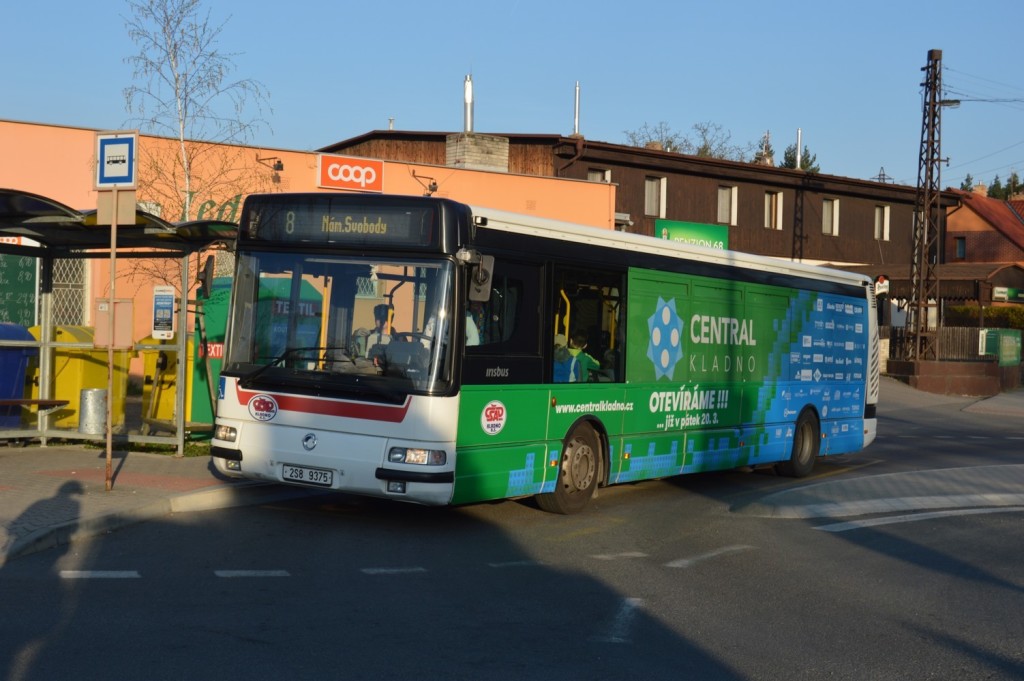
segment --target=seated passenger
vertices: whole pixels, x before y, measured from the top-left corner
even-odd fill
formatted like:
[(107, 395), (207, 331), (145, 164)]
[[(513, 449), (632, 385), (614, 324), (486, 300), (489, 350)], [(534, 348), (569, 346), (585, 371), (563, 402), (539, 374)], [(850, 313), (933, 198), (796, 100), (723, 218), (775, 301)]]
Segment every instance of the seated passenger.
[(593, 357), (586, 352), (588, 341), (586, 334), (582, 332), (578, 331), (573, 334), (568, 347), (568, 351), (578, 363), (579, 367), (580, 380), (585, 382), (596, 381), (598, 377), (591, 373), (599, 371), (601, 367), (599, 362)]
[(553, 356), (554, 362), (553, 380), (557, 383), (570, 382), (570, 383), (579, 382), (581, 374), (580, 369), (580, 364), (574, 356), (570, 352), (566, 345), (566, 338), (564, 334), (557, 334), (554, 339), (554, 352)]

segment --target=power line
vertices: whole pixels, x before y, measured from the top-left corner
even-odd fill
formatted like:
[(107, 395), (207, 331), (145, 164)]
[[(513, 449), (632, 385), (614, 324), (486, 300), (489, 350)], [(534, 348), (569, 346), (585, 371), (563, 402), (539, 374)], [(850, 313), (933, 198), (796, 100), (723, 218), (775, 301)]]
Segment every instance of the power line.
[(953, 73), (958, 73), (969, 78), (972, 78), (1013, 90), (1024, 92), (1024, 87), (1019, 87), (999, 82), (991, 79), (962, 72), (947, 66), (944, 66), (943, 70)]
[(963, 162), (949, 167), (948, 169), (952, 170), (966, 166), (1002, 153), (1019, 146), (1024, 145), (1024, 140), (1016, 143), (972, 160)]

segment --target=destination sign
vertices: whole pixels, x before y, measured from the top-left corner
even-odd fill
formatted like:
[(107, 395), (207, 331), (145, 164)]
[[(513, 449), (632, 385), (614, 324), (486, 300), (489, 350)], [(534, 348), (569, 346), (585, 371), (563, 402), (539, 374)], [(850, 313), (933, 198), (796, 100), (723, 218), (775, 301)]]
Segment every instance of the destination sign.
[(439, 206), (413, 198), (391, 198), (387, 202), (368, 201), (366, 196), (322, 194), (260, 195), (249, 197), (244, 205), (239, 237), (248, 240), (296, 243), (306, 242), (353, 247), (378, 247), (436, 248), (438, 244)]

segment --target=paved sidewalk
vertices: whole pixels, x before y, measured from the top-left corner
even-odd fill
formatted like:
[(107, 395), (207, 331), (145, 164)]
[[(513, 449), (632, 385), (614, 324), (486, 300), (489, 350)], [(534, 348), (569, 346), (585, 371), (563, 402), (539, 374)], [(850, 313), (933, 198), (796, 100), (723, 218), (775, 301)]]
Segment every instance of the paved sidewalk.
[[(790, 518), (838, 518), (885, 513), (934, 511), (969, 508), (1024, 507), (1024, 464), (962, 467), (833, 479), (827, 481), (794, 486), (734, 509), (736, 513), (765, 517)], [(883, 378), (879, 409), (880, 417), (905, 409), (953, 408), (965, 413), (1001, 417), (1020, 423), (1021, 446), (1024, 447), (1024, 388), (987, 398), (936, 395), (915, 390), (893, 379)], [(885, 437), (884, 424), (880, 428), (880, 437)]]
[(15, 557), (167, 514), (257, 504), (309, 494), (310, 489), (223, 479), (213, 470), (209, 457), (183, 457), (146, 453), (115, 454), (112, 464), (113, 487), (106, 492), (106, 450), (77, 444), (61, 446), (5, 446), (0, 442), (0, 565)]
[[(80, 445), (11, 447), (0, 444), (0, 565), (15, 557), (166, 514), (257, 504), (321, 492), (304, 488), (227, 480), (217, 476), (208, 457), (180, 458), (167, 455), (131, 453), (113, 458), (114, 487), (109, 492), (105, 488), (105, 450)], [(737, 512), (778, 517), (832, 517), (870, 513), (959, 507), (1024, 506), (1024, 464), (925, 471), (834, 480), (800, 486), (767, 496)], [(939, 396), (921, 393), (890, 379), (883, 380), (881, 413), (890, 408), (952, 408), (972, 413), (1001, 415), (1021, 422), (1024, 436), (1024, 389), (985, 399)]]
[(1024, 507), (1024, 465), (995, 465), (991, 466), (964, 467), (866, 476), (849, 479), (839, 479), (799, 486), (769, 495), (735, 510), (738, 514), (782, 518), (839, 518), (886, 513), (902, 513), (973, 508)]

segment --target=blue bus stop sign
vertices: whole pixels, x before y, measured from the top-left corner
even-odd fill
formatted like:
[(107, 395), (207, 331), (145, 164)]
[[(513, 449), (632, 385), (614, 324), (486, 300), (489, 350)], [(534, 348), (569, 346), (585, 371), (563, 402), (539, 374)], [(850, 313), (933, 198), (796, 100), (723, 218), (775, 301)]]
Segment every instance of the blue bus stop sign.
[(107, 189), (135, 189), (136, 175), (137, 132), (132, 132), (97, 133), (97, 165), (96, 188), (100, 190)]

